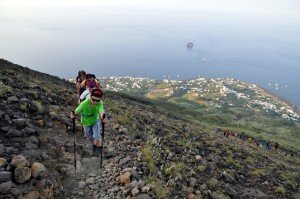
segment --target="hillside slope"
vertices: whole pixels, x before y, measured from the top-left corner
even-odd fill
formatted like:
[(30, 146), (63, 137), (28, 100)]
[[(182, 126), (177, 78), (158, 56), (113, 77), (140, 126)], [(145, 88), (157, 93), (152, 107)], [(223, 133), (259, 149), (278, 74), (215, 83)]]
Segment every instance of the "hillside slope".
[(243, 82), (238, 80), (226, 78), (209, 79), (207, 78), (198, 78), (185, 81), (163, 80), (156, 80), (144, 78), (120, 77), (101, 77), (100, 81), (105, 89), (119, 92), (123, 92), (155, 100), (159, 104), (164, 104), (171, 111), (197, 123), (201, 124), (207, 129), (212, 130), (217, 127), (226, 130), (237, 132), (242, 132), (251, 137), (259, 139), (263, 143), (269, 140), (274, 143), (277, 142), (286, 149), (295, 153), (300, 153), (300, 113), (298, 107), (270, 93), (256, 85)]
[(76, 146), (77, 172), (75, 177), (73, 161), (73, 142), (74, 136), (70, 128), (71, 122), (67, 115), (76, 107), (76, 96), (75, 85), (64, 80), (28, 69), (0, 59), (0, 105), (1, 109), (0, 114), (1, 139), (0, 148), (0, 193), (2, 198), (17, 198), (23, 196), (27, 198), (143, 198), (279, 198), (299, 198), (300, 183), (299, 170), (299, 158), (287, 156), (276, 151), (269, 151), (248, 142), (232, 136), (226, 137), (222, 134), (204, 129), (202, 125), (162, 108), (166, 107), (150, 100), (120, 93), (104, 91), (103, 101), (108, 115), (106, 127), (104, 168), (99, 170), (99, 159), (88, 156), (91, 145), (83, 138), (80, 125), (77, 120), (76, 131)]

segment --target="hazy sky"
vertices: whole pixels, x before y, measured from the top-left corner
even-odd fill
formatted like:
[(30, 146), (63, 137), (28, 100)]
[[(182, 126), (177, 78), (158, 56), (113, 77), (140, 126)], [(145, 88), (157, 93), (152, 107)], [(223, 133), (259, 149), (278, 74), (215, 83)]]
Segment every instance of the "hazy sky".
[[(71, 9), (79, 10), (94, 9), (102, 9), (111, 12), (118, 10), (117, 12), (125, 12), (138, 11), (147, 13), (147, 11), (150, 12), (168, 10), (168, 12), (172, 11), (191, 12), (206, 12), (220, 14), (230, 14), (232, 18), (236, 17), (240, 20), (247, 20), (259, 22), (263, 21), (270, 22), (273, 20), (279, 22), (291, 24), (299, 23), (300, 19), (300, 0), (219, 0), (84, 0), (86, 1), (78, 0), (0, 0), (0, 17), (36, 15), (48, 15), (52, 13), (50, 11), (59, 8), (67, 11)], [(49, 12), (44, 12), (47, 8)]]

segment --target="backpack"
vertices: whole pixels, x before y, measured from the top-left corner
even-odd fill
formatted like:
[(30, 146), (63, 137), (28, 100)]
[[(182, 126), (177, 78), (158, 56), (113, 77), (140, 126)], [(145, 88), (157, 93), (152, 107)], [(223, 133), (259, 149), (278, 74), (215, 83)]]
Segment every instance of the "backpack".
[(96, 87), (97, 87), (98, 89), (99, 85), (96, 80), (96, 76), (93, 74), (88, 73), (87, 75), (86, 73), (86, 82), (85, 84), (87, 88), (92, 89)]
[(97, 87), (97, 83), (96, 83), (95, 79), (91, 78), (91, 79), (86, 80), (86, 86), (90, 89)]

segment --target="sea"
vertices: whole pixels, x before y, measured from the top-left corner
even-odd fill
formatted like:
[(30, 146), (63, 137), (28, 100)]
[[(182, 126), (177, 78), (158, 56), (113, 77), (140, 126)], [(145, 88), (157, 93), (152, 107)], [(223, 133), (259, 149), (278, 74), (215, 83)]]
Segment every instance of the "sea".
[(33, 4), (5, 4), (0, 7), (0, 57), (20, 65), (67, 79), (76, 77), (78, 70), (83, 70), (101, 76), (121, 76), (144, 77), (159, 79), (185, 80), (198, 77), (213, 78), (233, 78), (258, 85), (298, 106), (300, 105), (299, 79), (300, 73), (300, 16), (273, 12), (267, 10), (260, 13), (250, 11), (245, 13), (236, 9), (230, 9), (230, 5), (221, 10), (222, 6), (203, 8), (200, 1), (165, 1), (133, 1), (129, 1), (126, 5), (122, 0), (117, 1), (87, 1), (86, 5), (76, 1), (72, 4), (63, 3)]

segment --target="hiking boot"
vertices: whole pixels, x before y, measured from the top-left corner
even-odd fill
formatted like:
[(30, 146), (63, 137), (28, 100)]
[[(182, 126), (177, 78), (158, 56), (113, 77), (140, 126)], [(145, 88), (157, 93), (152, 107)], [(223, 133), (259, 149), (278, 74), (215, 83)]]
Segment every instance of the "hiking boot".
[(95, 156), (99, 156), (101, 154), (102, 148), (100, 147), (96, 147), (94, 154)]
[(92, 151), (91, 155), (93, 155), (93, 157), (96, 151), (97, 146), (95, 145), (92, 146)]

